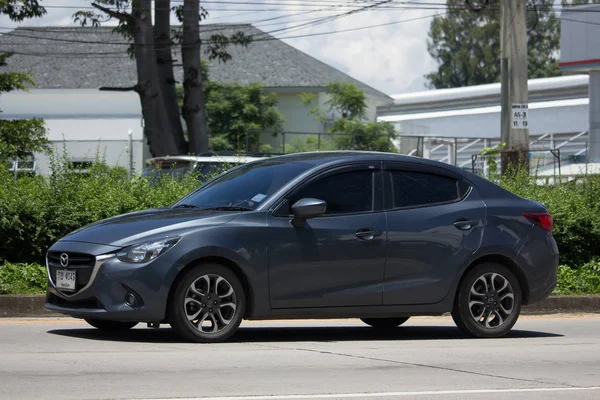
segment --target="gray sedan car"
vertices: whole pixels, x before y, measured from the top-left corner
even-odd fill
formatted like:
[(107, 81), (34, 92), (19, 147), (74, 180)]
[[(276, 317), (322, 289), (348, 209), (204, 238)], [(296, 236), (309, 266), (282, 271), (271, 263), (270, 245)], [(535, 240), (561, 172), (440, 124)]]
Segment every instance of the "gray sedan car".
[(559, 252), (552, 234), (553, 220), (543, 205), (517, 196), (485, 179), (455, 167), (430, 160), (394, 154), (367, 152), (317, 152), (280, 156), (241, 165), (209, 181), (168, 207), (131, 213), (103, 220), (82, 228), (57, 241), (47, 252), (48, 286), (46, 308), (83, 319), (96, 328), (110, 331), (129, 329), (142, 322), (154, 328), (167, 323), (184, 339), (200, 342), (221, 342), (233, 336), (243, 319), (310, 318), (355, 317), (378, 329), (394, 329), (415, 315), (438, 315), (450, 311), (458, 327), (472, 337), (499, 337), (508, 333), (516, 322), (522, 305), (538, 302), (548, 296), (555, 287)]

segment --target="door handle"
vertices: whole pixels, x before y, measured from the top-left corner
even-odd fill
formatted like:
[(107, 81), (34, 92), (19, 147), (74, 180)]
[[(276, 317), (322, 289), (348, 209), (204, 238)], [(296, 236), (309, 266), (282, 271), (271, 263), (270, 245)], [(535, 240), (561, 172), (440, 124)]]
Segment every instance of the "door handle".
[(464, 230), (469, 230), (480, 223), (476, 220), (459, 220), (454, 223), (454, 226), (459, 229)]
[(359, 239), (366, 240), (372, 240), (377, 236), (383, 235), (382, 234), (382, 232), (376, 231), (374, 231), (370, 229), (360, 229), (362, 230), (358, 230), (355, 234)]

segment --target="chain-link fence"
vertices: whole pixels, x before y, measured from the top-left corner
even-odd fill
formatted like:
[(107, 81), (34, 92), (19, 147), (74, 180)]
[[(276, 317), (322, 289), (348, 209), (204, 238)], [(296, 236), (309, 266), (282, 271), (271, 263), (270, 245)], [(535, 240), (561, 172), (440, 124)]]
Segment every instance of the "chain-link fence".
[[(398, 149), (395, 143), (395, 134), (384, 134), (367, 132), (350, 134), (351, 133), (321, 133), (293, 132), (288, 131), (275, 134), (264, 132), (247, 132), (241, 142), (243, 148), (237, 150), (248, 152), (259, 152), (275, 154), (281, 154), (311, 151), (344, 150), (357, 150), (391, 152), (397, 152)], [(259, 135), (258, 140), (252, 138), (252, 135)]]

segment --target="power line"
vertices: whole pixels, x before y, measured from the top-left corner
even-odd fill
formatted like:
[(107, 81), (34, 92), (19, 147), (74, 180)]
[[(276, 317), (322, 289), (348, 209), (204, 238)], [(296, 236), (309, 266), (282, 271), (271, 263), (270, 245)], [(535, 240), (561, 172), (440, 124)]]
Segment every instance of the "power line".
[[(295, 35), (276, 38), (277, 37), (260, 38), (255, 40), (256, 42), (280, 40), (313, 37), (334, 34), (358, 31), (368, 29), (394, 25), (409, 22), (426, 19), (447, 14), (446, 12), (402, 20), (385, 23), (366, 26), (346, 29), (300, 35)], [(50, 53), (46, 52), (28, 52), (5, 50), (0, 49), (0, 52), (9, 52), (17, 55), (30, 56), (38, 56), (52, 58), (64, 58), (75, 57), (86, 58), (80, 56), (83, 54), (79, 52), (61, 53), (55, 52)], [(91, 56), (102, 55), (122, 54), (122, 52), (97, 52), (99, 53), (92, 52), (87, 54)], [(129, 57), (123, 54), (122, 58), (127, 58)], [(121, 44), (131, 45), (130, 44), (121, 42)]]
[[(362, 12), (370, 9), (374, 9), (384, 4), (391, 2), (393, 0), (383, 0), (379, 2), (362, 6), (362, 8), (342, 13), (337, 15), (325, 17), (321, 19), (303, 23), (258, 34), (253, 39), (254, 41), (258, 40), (263, 36), (268, 36), (278, 32), (288, 31), (288, 32), (321, 24), (340, 18)], [(51, 38), (38, 38), (42, 39), (58, 41), (63, 41), (73, 43), (100, 44), (110, 44), (131, 46), (131, 43), (123, 43), (122, 41), (116, 42), (103, 42), (73, 39)], [(8, 32), (4, 35), (19, 37), (30, 38), (37, 38), (30, 36), (12, 32)], [(144, 46), (155, 46), (151, 43), (149, 44), (137, 44)], [(225, 30), (230, 28), (221, 28), (219, 29), (215, 29), (212, 31)], [(368, 3), (368, 1), (363, 1), (360, 3)], [(277, 17), (271, 18), (276, 19)]]
[(382, 0), (382, 1), (372, 4), (364, 6), (362, 8), (350, 11), (345, 12), (334, 16), (325, 17), (318, 21), (308, 22), (297, 25), (290, 27), (282, 28), (268, 32), (268, 34), (271, 34), (282, 31), (287, 30), (288, 32), (300, 29), (304, 29), (310, 27), (320, 24), (326, 23), (331, 21), (349, 16), (354, 14), (363, 12), (369, 9), (376, 8), (384, 4), (388, 3), (393, 0)]
[[(233, 1), (208, 1), (202, 1), (203, 4), (213, 4), (217, 5), (222, 4), (265, 7), (280, 6), (287, 7), (282, 10), (289, 10), (288, 6), (301, 7), (323, 7), (324, 4), (337, 5), (343, 5), (349, 8), (360, 8), (360, 5), (350, 5), (340, 0), (303, 0), (303, 3), (291, 2), (296, 0), (276, 0), (279, 2)], [(409, 6), (419, 4), (424, 7), (418, 8), (431, 9), (428, 7), (441, 8), (466, 9), (472, 8), (467, 4), (449, 4), (442, 2), (432, 2), (420, 3), (416, 1), (404, 1), (390, 0), (390, 6), (383, 8), (390, 9), (402, 9), (402, 6)], [(44, 8), (55, 9), (66, 9), (95, 10), (102, 12), (93, 6), (48, 5), (45, 5)], [(549, 4), (544, 7), (556, 11), (568, 10), (572, 7), (564, 7), (559, 5)], [(227, 11), (231, 10), (242, 11), (247, 11), (251, 9), (233, 9), (229, 7), (228, 8), (212, 9), (215, 11)], [(492, 4), (484, 7), (484, 10), (500, 9), (497, 5)], [(600, 12), (600, 10), (594, 9), (582, 9), (575, 12)], [(279, 8), (269, 8), (270, 11), (281, 10)], [(529, 11), (535, 11), (535, 7), (529, 7)], [(153, 8), (153, 10), (165, 10), (162, 8)], [(119, 9), (111, 8), (114, 12)], [(132, 7), (126, 7), (125, 10), (128, 10)], [(210, 7), (206, 8), (210, 11)], [(359, 1), (354, 2), (359, 3)]]

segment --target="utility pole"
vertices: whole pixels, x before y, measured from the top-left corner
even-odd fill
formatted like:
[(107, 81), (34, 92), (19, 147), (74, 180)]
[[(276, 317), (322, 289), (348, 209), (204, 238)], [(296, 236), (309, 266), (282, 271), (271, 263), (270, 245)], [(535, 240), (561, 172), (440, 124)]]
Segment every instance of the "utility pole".
[(528, 90), (527, 73), (528, 69), (527, 58), (526, 0), (499, 0), (501, 11), (501, 139), (506, 145), (502, 155), (502, 169), (503, 173), (516, 167), (527, 167), (528, 172), (529, 160), (529, 129)]

